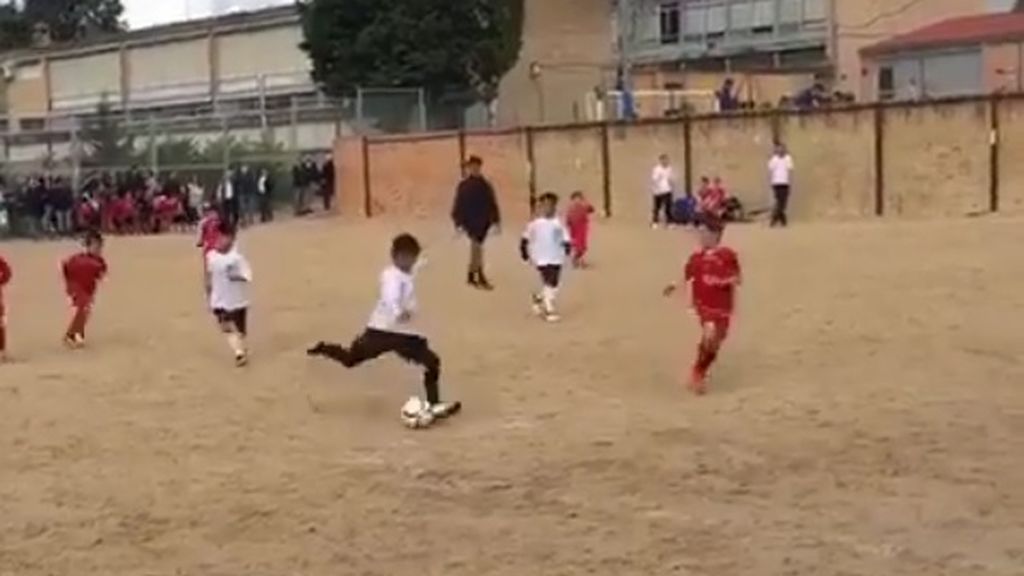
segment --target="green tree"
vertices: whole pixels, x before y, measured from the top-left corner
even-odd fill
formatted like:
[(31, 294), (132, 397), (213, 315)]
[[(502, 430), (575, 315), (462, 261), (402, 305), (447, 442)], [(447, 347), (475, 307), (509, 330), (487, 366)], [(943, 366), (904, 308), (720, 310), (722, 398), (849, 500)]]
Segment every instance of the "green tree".
[(40, 22), (48, 25), (52, 39), (58, 42), (64, 42), (82, 39), (97, 34), (118, 32), (124, 29), (122, 18), (124, 10), (121, 0), (25, 0), (22, 15), (30, 26)]
[(95, 167), (109, 169), (128, 166), (137, 163), (142, 156), (136, 148), (134, 136), (123, 129), (121, 120), (115, 116), (105, 97), (98, 106), (94, 116), (84, 121), (79, 137), (85, 148), (85, 157), (83, 165), (90, 167)]
[(44, 24), (48, 27), (52, 40), (59, 42), (69, 42), (107, 33), (115, 33), (124, 30), (122, 18), (124, 10), (121, 0), (24, 0), (19, 10), (19, 3), (0, 3), (0, 51), (30, 47), (32, 40), (32, 32), (35, 25)]
[(523, 0), (309, 0), (301, 4), (305, 42), (301, 45), (313, 61), (313, 77), (328, 94), (339, 96), (350, 95), (358, 87), (424, 87), (434, 96), (451, 91), (470, 91), (483, 101), (491, 101), (496, 97), (498, 84), (503, 75), (515, 64), (520, 51), (523, 20)]
[(0, 4), (0, 51), (10, 50), (24, 47), (30, 44), (31, 40), (31, 31), (25, 20), (15, 6), (10, 4)]

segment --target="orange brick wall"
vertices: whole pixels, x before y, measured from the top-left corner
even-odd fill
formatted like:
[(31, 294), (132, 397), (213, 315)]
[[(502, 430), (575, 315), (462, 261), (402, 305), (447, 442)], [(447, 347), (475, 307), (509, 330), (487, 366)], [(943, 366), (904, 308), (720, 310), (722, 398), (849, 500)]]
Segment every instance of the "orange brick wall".
[[(776, 136), (788, 145), (795, 161), (792, 213), (795, 220), (842, 220), (874, 217), (878, 171), (877, 154), (881, 153), (885, 216), (892, 218), (956, 217), (988, 211), (990, 205), (992, 100), (978, 99), (891, 107), (727, 117), (700, 117), (690, 120), (691, 178), (695, 185), (701, 175), (722, 176), (728, 189), (754, 211), (771, 205), (766, 165)], [(495, 185), (506, 219), (522, 221), (529, 216), (531, 173), (537, 194), (551, 189), (564, 197), (576, 189), (585, 191), (596, 206), (602, 207), (607, 183), (613, 218), (640, 224), (648, 221), (650, 208), (649, 173), (659, 154), (668, 153), (683, 178), (686, 161), (685, 121), (624, 125), (581, 125), (409, 138), (374, 141), (367, 147), (373, 216), (392, 217), (447, 218), (460, 173), (459, 164), (463, 155), (477, 154), (485, 160), (484, 170)], [(998, 100), (999, 188), (1002, 211), (1024, 213), (1024, 166), (1018, 160), (1024, 153), (1024, 98)], [(362, 214), (365, 195), (362, 140), (339, 140), (335, 152), (340, 173), (337, 190), (343, 212)], [(876, 115), (881, 113), (882, 147), (876, 150)]]

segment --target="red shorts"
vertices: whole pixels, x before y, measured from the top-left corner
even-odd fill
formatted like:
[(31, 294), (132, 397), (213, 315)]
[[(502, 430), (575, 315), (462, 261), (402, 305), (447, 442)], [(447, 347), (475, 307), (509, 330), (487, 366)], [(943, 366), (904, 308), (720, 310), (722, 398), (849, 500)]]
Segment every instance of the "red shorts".
[(706, 325), (710, 324), (714, 326), (716, 335), (720, 343), (728, 337), (731, 321), (731, 313), (713, 310), (702, 309), (698, 308), (696, 311), (702, 328)]
[(78, 309), (86, 309), (92, 306), (94, 300), (94, 296), (95, 295), (81, 292), (73, 292), (68, 294), (71, 306)]

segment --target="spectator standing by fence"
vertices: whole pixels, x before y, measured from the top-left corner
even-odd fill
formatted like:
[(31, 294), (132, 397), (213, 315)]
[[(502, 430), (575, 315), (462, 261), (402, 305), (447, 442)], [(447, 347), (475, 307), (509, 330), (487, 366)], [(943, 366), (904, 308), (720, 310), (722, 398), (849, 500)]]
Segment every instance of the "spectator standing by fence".
[(768, 164), (768, 168), (773, 194), (774, 205), (771, 218), (770, 226), (788, 226), (787, 210), (791, 192), (791, 177), (794, 166), (793, 160), (783, 143), (779, 142), (775, 146), (775, 150)]
[(659, 223), (659, 219), (663, 214), (666, 226), (672, 223), (672, 212), (673, 199), (677, 186), (678, 178), (667, 154), (662, 154), (652, 171), (651, 180), (652, 206), (652, 227), (657, 228)]
[(486, 277), (484, 263), (484, 244), (491, 229), (500, 229), (500, 212), (495, 192), (491, 184), (482, 174), (482, 159), (473, 155), (467, 162), (465, 168), (465, 176), (458, 186), (452, 212), (452, 220), (456, 229), (466, 234), (470, 243), (470, 253), (467, 277), (468, 284), (481, 290), (493, 290), (493, 286)]
[(274, 183), (272, 177), (267, 169), (263, 168), (260, 172), (257, 182), (257, 191), (259, 199), (260, 219), (263, 224), (273, 220), (273, 189)]
[(324, 211), (329, 212), (332, 207), (332, 203), (335, 193), (335, 166), (332, 158), (328, 156), (322, 167), (321, 172), (322, 187), (321, 192), (323, 203)]

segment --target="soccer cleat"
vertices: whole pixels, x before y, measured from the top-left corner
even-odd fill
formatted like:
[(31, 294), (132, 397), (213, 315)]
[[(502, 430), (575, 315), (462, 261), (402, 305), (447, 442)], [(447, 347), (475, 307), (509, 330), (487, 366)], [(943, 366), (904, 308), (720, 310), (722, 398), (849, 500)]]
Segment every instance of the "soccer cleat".
[(246, 353), (236, 355), (235, 360), (236, 367), (240, 368), (244, 367), (248, 365), (249, 359)]
[(556, 323), (561, 321), (561, 316), (554, 312), (548, 312), (544, 314), (544, 320), (549, 323)]
[(442, 402), (428, 406), (429, 410), (434, 419), (444, 419), (449, 418), (457, 414), (461, 411), (462, 406), (461, 402)]
[(322, 341), (317, 343), (317, 344), (310, 348), (306, 352), (308, 356), (319, 356), (324, 353), (326, 348), (326, 344)]
[(707, 374), (695, 368), (692, 373), (689, 385), (691, 392), (699, 397), (707, 393)]
[(76, 334), (74, 335), (69, 335), (65, 336), (64, 341), (64, 345), (70, 349), (82, 349), (85, 345), (85, 341), (84, 337), (80, 334)]
[(532, 309), (535, 315), (543, 317), (545, 313), (543, 306), (543, 300), (538, 294), (534, 294), (531, 296), (532, 300)]

